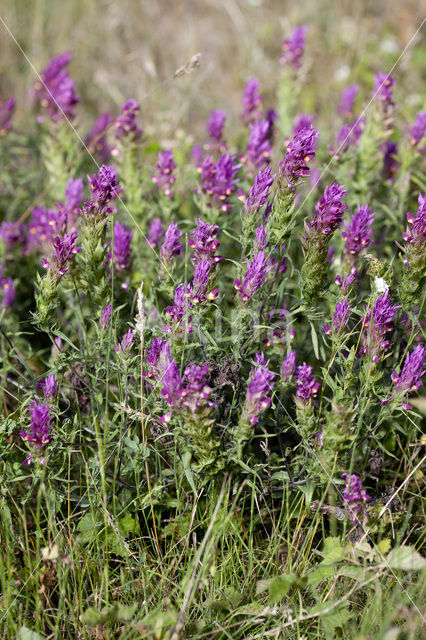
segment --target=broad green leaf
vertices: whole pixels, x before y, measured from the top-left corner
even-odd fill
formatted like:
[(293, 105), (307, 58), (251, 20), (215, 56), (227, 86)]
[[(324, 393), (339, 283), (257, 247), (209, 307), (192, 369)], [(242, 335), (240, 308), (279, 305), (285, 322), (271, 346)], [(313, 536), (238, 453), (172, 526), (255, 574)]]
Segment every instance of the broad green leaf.
[(417, 552), (414, 547), (408, 546), (401, 546), (394, 549), (387, 555), (386, 560), (387, 564), (393, 569), (400, 569), (405, 571), (416, 570), (420, 570), (426, 567), (426, 559)]
[(22, 626), (18, 632), (17, 639), (18, 640), (44, 640), (45, 636), (43, 636), (36, 632), (29, 629), (25, 626)]
[(269, 594), (268, 603), (273, 604), (278, 602), (282, 600), (287, 594), (290, 588), (295, 582), (298, 578), (293, 574), (283, 574), (285, 575), (278, 576), (271, 581), (269, 585)]

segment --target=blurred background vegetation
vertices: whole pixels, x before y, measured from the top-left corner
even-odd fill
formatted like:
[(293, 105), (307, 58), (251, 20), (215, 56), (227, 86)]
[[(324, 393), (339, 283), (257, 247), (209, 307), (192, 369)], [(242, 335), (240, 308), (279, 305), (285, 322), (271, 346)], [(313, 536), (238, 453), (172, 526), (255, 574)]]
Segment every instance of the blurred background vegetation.
[[(114, 115), (126, 98), (133, 97), (142, 105), (142, 120), (145, 132), (155, 131), (157, 137), (175, 136), (180, 127), (194, 134), (201, 131), (211, 108), (224, 108), (228, 113), (229, 131), (240, 111), (240, 98), (249, 75), (260, 76), (267, 106), (273, 106), (277, 77), (280, 72), (279, 58), (281, 42), (297, 24), (308, 24), (306, 63), (304, 67), (305, 81), (302, 103), (306, 112), (321, 112), (323, 118), (333, 119), (339, 90), (355, 79), (370, 90), (373, 72), (390, 69), (424, 19), (424, 3), (413, 0), (300, 0), (296, 3), (288, 0), (66, 0), (1, 0), (0, 97), (15, 95), (17, 102), (16, 124), (29, 116), (28, 88), (36, 77), (23, 52), (39, 72), (46, 66), (50, 58), (68, 50), (74, 55), (70, 70), (82, 98), (78, 118), (85, 131), (95, 117), (107, 109)], [(420, 32), (395, 69), (399, 92), (408, 84), (412, 103), (403, 105), (411, 110), (424, 106), (417, 92), (426, 78), (426, 51), (418, 46), (422, 37)], [(173, 73), (199, 51), (202, 55), (200, 67), (191, 74), (176, 78)], [(409, 63), (413, 56), (417, 58), (415, 65)], [(16, 43), (6, 29), (6, 25), (16, 39)]]

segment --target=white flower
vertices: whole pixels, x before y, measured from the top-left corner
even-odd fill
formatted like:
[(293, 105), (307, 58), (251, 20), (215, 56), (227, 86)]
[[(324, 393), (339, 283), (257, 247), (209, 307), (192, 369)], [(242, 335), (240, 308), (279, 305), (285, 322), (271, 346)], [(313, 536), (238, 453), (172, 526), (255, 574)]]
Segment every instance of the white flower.
[(384, 278), (375, 277), (374, 280), (374, 284), (377, 292), (381, 294), (386, 293), (389, 289), (389, 287)]

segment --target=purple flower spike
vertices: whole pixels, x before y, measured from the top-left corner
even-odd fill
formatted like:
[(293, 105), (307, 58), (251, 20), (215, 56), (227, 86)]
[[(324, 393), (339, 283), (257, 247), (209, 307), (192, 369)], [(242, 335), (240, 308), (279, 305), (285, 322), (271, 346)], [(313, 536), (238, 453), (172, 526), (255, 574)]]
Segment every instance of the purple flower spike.
[(7, 250), (11, 250), (17, 245), (23, 245), (25, 242), (25, 233), (24, 226), (15, 222), (8, 222), (6, 221), (0, 224), (0, 236), (2, 240), (5, 244)]
[(245, 89), (242, 100), (242, 104), (243, 108), (242, 117), (244, 124), (248, 124), (260, 116), (263, 97), (259, 92), (259, 80), (256, 78), (250, 78), (247, 83)]
[(149, 226), (147, 242), (151, 247), (155, 248), (159, 245), (161, 238), (163, 235), (163, 231), (162, 222), (161, 218), (156, 218), (151, 221)]
[(422, 384), (422, 376), (426, 373), (426, 369), (423, 369), (426, 355), (426, 350), (422, 345), (418, 345), (412, 352), (407, 354), (401, 373), (398, 375), (396, 371), (393, 371), (391, 378), (394, 384), (396, 394), (397, 393), (406, 393), (413, 392), (419, 389)]
[(267, 120), (255, 120), (254, 124), (249, 124), (250, 130), (250, 134), (246, 151), (246, 158), (250, 166), (256, 171), (261, 170), (265, 164), (269, 164), (271, 153), (271, 145), (268, 137), (269, 131), (269, 124)]
[(297, 367), (296, 374), (296, 388), (297, 386), (296, 396), (303, 404), (307, 404), (311, 399), (317, 396), (320, 385), (312, 374), (312, 367), (303, 362), (303, 365)]
[(245, 420), (249, 420), (252, 424), (256, 424), (259, 420), (258, 416), (270, 406), (271, 400), (269, 396), (272, 391), (275, 374), (268, 369), (269, 361), (266, 361), (264, 354), (256, 353), (255, 361), (257, 365), (251, 370), (242, 417)]
[(16, 293), (12, 278), (8, 277), (0, 279), (0, 292), (2, 295), (2, 301), (1, 306), (3, 309), (7, 309), (11, 307), (15, 301)]
[(52, 440), (52, 437), (49, 433), (51, 426), (50, 408), (44, 404), (33, 401), (29, 404), (30, 422), (30, 431), (21, 431), (19, 435), (22, 439), (30, 444), (34, 448), (38, 450), (42, 448)]
[(87, 175), (91, 191), (91, 203), (98, 208), (103, 208), (122, 194), (122, 190), (118, 183), (116, 170), (113, 166), (107, 167), (109, 166), (102, 165), (99, 169), (98, 174), (96, 174), (91, 178)]
[(117, 272), (124, 272), (129, 269), (131, 260), (131, 242), (133, 230), (125, 226), (118, 222), (114, 223), (114, 235), (113, 258), (114, 267)]
[(115, 350), (118, 354), (120, 351), (123, 355), (128, 354), (131, 350), (133, 346), (135, 339), (135, 334), (133, 330), (129, 329), (124, 335), (120, 343), (120, 344), (115, 345)]
[(192, 304), (196, 305), (205, 300), (214, 300), (217, 296), (219, 290), (215, 289), (209, 292), (209, 285), (210, 273), (213, 263), (211, 260), (200, 260), (195, 264), (194, 275), (191, 290), (190, 297)]
[(263, 225), (258, 227), (257, 226), (255, 240), (254, 242), (255, 252), (259, 252), (264, 250), (267, 246), (267, 233), (265, 228)]
[(346, 326), (350, 316), (351, 306), (348, 302), (348, 298), (344, 298), (341, 302), (337, 302), (334, 310), (332, 325), (333, 323), (333, 333), (336, 335)]
[(350, 223), (344, 221), (343, 225), (346, 231), (342, 231), (342, 237), (345, 242), (345, 252), (352, 255), (357, 255), (364, 249), (371, 245), (372, 241), (371, 238), (372, 226), (375, 216), (375, 214), (368, 205), (358, 205), (356, 213), (352, 215)]
[[(191, 306), (190, 295), (191, 297), (191, 287), (182, 283), (175, 288), (174, 302), (173, 306), (167, 306), (167, 313), (172, 319), (175, 325), (179, 323), (184, 319), (188, 321), (188, 324), (192, 319), (187, 314)], [(166, 330), (171, 331), (173, 327), (167, 327)], [(190, 326), (187, 331), (191, 331)]]
[(417, 145), (426, 134), (426, 112), (419, 112), (416, 117), (415, 121), (410, 130), (411, 142), (413, 145)]
[(393, 77), (382, 72), (380, 72), (374, 76), (374, 93), (375, 97), (384, 103), (385, 105), (390, 106), (394, 104), (393, 99), (393, 87), (396, 81)]
[(158, 364), (161, 356), (165, 349), (170, 349), (169, 343), (165, 340), (161, 338), (153, 338), (151, 345), (146, 351), (146, 359), (148, 366), (148, 370), (143, 374), (149, 378), (156, 378), (158, 374)]
[(315, 115), (300, 114), (293, 122), (292, 136), (294, 137), (296, 134), (305, 129), (309, 129), (312, 125), (315, 118)]
[(362, 482), (360, 477), (354, 474), (350, 476), (347, 472), (342, 474), (345, 479), (345, 488), (343, 494), (343, 506), (347, 507), (352, 520), (353, 524), (357, 524), (357, 516), (365, 502), (370, 501), (370, 496), (365, 491), (362, 486)]
[(401, 308), (400, 306), (393, 306), (390, 298), (387, 292), (378, 297), (376, 301), (372, 312), (368, 309), (363, 321), (365, 326), (369, 331), (369, 339), (368, 344), (361, 350), (361, 354), (367, 352), (372, 358), (375, 363), (379, 363), (381, 352), (387, 350), (390, 341), (386, 339), (387, 333), (393, 329), (393, 319), (397, 310)]
[(329, 149), (338, 156), (345, 152), (348, 148), (357, 146), (362, 135), (365, 122), (363, 118), (359, 117), (353, 122), (348, 124), (344, 124), (339, 130), (336, 136), (336, 143), (337, 149), (335, 152), (333, 146)]
[(419, 206), (416, 215), (413, 215), (407, 212), (407, 220), (411, 227), (403, 234), (404, 240), (411, 244), (418, 245), (424, 245), (426, 242), (426, 195), (419, 194), (418, 200)]
[(138, 126), (137, 119), (140, 109), (140, 107), (134, 99), (130, 99), (122, 105), (121, 114), (117, 117), (114, 125), (116, 132), (116, 139), (130, 138), (136, 140), (140, 138), (142, 134), (142, 130)]
[(174, 161), (173, 154), (171, 149), (167, 149), (159, 152), (156, 166), (158, 170), (156, 174), (151, 176), (151, 180), (158, 185), (159, 189), (163, 191), (167, 197), (172, 198), (173, 194), (170, 187), (174, 184), (176, 178), (173, 173), (177, 166)]
[(78, 233), (72, 233), (66, 234), (61, 238), (58, 236), (54, 238), (53, 242), (54, 252), (50, 264), (47, 259), (43, 258), (41, 262), (43, 267), (47, 269), (52, 269), (54, 273), (62, 276), (66, 274), (74, 255), (80, 251), (81, 247), (76, 246), (78, 235)]
[(315, 214), (311, 225), (321, 232), (327, 235), (334, 232), (339, 226), (342, 220), (343, 213), (347, 209), (347, 205), (342, 203), (342, 198), (347, 193), (342, 186), (335, 182), (330, 185), (325, 187), (324, 193), (318, 201), (315, 207)]
[(0, 98), (0, 136), (4, 135), (10, 130), (11, 126), (11, 121), (15, 107), (15, 99), (12, 97), (3, 102)]
[(212, 141), (216, 143), (221, 143), (223, 138), (223, 130), (226, 119), (226, 115), (225, 111), (221, 110), (212, 110), (208, 124), (206, 125), (206, 129)]
[(337, 111), (342, 118), (347, 119), (351, 118), (353, 114), (353, 108), (355, 99), (359, 89), (358, 85), (354, 84), (349, 86), (342, 91), (341, 97), (341, 101), (337, 107)]
[(247, 270), (242, 283), (237, 278), (234, 283), (235, 289), (239, 292), (240, 298), (243, 303), (247, 303), (257, 292), (266, 281), (266, 276), (271, 269), (265, 252), (261, 251), (255, 254), (251, 263), (247, 259)]
[(98, 157), (104, 162), (107, 162), (110, 156), (111, 149), (106, 140), (106, 134), (114, 121), (108, 112), (104, 112), (95, 122), (89, 132), (84, 141), (86, 146), (92, 151), (97, 153)]
[(189, 238), (188, 243), (193, 253), (190, 257), (194, 260), (208, 260), (216, 262), (220, 261), (221, 257), (214, 254), (221, 244), (217, 239), (218, 225), (210, 225), (198, 217), (198, 225)]
[(271, 168), (268, 166), (257, 174), (254, 180), (254, 183), (249, 190), (247, 198), (245, 201), (245, 211), (247, 215), (253, 215), (265, 205), (269, 196), (269, 192), (275, 178), (275, 174), (271, 175)]
[(47, 68), (40, 74), (41, 80), (36, 82), (34, 86), (36, 97), (49, 116), (54, 120), (60, 120), (63, 116), (71, 118), (75, 115), (74, 110), (80, 99), (75, 92), (75, 83), (69, 76), (66, 68), (71, 60), (71, 54), (68, 52), (52, 59)]
[(300, 68), (305, 45), (305, 35), (307, 30), (307, 26), (301, 26), (294, 29), (289, 39), (285, 40), (282, 44), (282, 53), (280, 59), (281, 64), (288, 64), (295, 68)]
[(44, 379), (41, 384), (40, 387), (43, 393), (46, 402), (50, 400), (56, 396), (58, 389), (57, 380), (55, 375), (51, 374)]
[(176, 256), (180, 255), (182, 250), (182, 246), (178, 239), (182, 236), (182, 232), (179, 229), (177, 223), (171, 223), (167, 229), (165, 233), (163, 244), (160, 251), (160, 258), (164, 261), (170, 263)]
[(280, 175), (284, 177), (290, 185), (296, 182), (297, 178), (309, 175), (309, 164), (315, 156), (317, 139), (320, 132), (311, 127), (299, 131), (288, 144), (286, 156), (280, 165)]
[(229, 211), (230, 205), (227, 201), (229, 197), (233, 192), (238, 179), (235, 177), (242, 164), (235, 162), (235, 157), (228, 153), (220, 156), (216, 162), (209, 155), (205, 157), (199, 169), (201, 181), (201, 190), (207, 197), (207, 205), (210, 206), (216, 205), (222, 211)]
[(162, 349), (157, 367), (158, 369), (158, 376), (162, 386), (161, 394), (166, 400), (168, 404), (175, 407), (179, 405), (181, 398), (182, 382), (177, 365), (170, 353), (170, 346), (167, 342), (167, 348)]
[(102, 310), (99, 322), (100, 328), (105, 331), (108, 330), (111, 324), (112, 311), (112, 307), (110, 303)]
[(281, 366), (281, 375), (283, 382), (288, 383), (294, 375), (296, 368), (296, 351), (291, 351), (284, 360)]
[(65, 194), (66, 203), (65, 206), (66, 211), (71, 212), (76, 211), (79, 207), (83, 197), (83, 192), (84, 188), (83, 179), (79, 178), (76, 179), (70, 178), (66, 185)]

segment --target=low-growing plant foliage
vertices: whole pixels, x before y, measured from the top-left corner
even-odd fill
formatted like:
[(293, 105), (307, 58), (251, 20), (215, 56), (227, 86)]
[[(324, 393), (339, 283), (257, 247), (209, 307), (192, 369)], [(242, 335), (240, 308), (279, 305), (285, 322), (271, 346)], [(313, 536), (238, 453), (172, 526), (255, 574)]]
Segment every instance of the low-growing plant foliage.
[[(276, 65), (277, 103), (267, 104), (258, 78), (249, 78), (232, 129), (223, 110), (213, 110), (199, 145), (173, 139), (166, 144), (145, 135), (139, 105), (130, 98), (115, 117), (104, 112), (86, 134), (79, 127), (80, 98), (69, 74), (70, 53), (52, 59), (29, 91), (36, 116), (24, 132), (13, 128), (14, 98), (0, 101), (1, 371), (1, 629), (8, 638), (418, 638), (424, 622), (421, 599), (426, 562), (420, 553), (424, 534), (422, 417), (426, 406), (418, 394), (425, 371), (424, 322), (426, 267), (426, 183), (425, 174), (426, 112), (417, 112), (399, 86), (398, 74), (376, 73), (369, 83), (349, 84), (336, 107), (335, 129), (321, 128), (322, 114), (301, 114), (306, 27), (301, 26), (283, 42), (281, 59)], [(200, 59), (196, 55), (181, 73), (195, 72)]]

